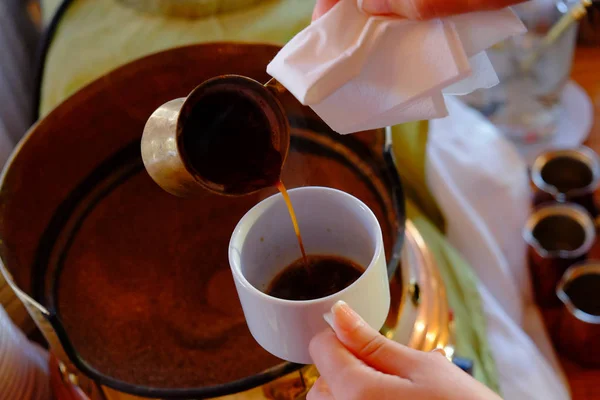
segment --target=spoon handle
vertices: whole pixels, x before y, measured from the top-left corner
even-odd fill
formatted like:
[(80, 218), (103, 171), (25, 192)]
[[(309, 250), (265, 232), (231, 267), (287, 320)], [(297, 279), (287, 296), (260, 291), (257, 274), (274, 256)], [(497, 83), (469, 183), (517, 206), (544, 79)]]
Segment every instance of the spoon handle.
[(541, 44), (522, 64), (522, 70), (528, 72), (534, 65), (548, 48), (558, 39), (562, 36), (573, 23), (578, 21), (586, 15), (588, 7), (592, 5), (592, 0), (581, 0), (580, 3), (574, 6), (554, 24), (550, 30), (543, 39)]

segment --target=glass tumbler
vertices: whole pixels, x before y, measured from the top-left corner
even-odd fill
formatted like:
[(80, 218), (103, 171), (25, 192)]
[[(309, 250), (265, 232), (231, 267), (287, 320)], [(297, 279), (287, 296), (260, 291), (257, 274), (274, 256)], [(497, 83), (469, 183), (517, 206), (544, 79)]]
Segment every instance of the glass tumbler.
[(554, 24), (580, 2), (576, 0), (535, 0), (518, 5), (514, 9), (528, 29), (527, 33), (507, 40), (489, 50), (488, 55), (500, 79), (500, 84), (493, 88), (485, 90), (480, 90), (466, 97), (465, 101), (488, 117), (509, 139), (519, 145), (529, 145), (545, 143), (551, 140), (556, 133), (559, 121), (562, 115), (561, 96), (565, 85), (569, 79), (577, 36), (578, 24), (573, 23), (547, 47), (542, 47), (543, 40)]

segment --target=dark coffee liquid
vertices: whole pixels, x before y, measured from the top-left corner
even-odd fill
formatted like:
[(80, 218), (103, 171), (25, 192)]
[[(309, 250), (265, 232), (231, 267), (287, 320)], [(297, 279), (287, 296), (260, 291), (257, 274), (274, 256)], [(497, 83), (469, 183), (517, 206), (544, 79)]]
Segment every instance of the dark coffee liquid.
[(550, 251), (557, 251), (561, 250), (572, 251), (578, 249), (584, 244), (586, 236), (585, 229), (575, 220), (568, 216), (550, 216), (542, 219), (535, 227), (533, 231), (533, 235), (543, 249)]
[(569, 157), (558, 157), (549, 161), (543, 168), (541, 172), (542, 179), (549, 184), (555, 186), (560, 193), (565, 193), (571, 190), (584, 188), (591, 184), (594, 178), (591, 170), (586, 164), (576, 159)]
[(265, 293), (281, 299), (297, 301), (319, 299), (337, 293), (354, 283), (363, 273), (365, 269), (350, 260), (340, 256), (322, 255), (308, 255), (308, 269), (303, 259), (299, 259), (287, 267), (274, 278)]
[(255, 101), (238, 92), (221, 90), (204, 95), (189, 112), (183, 126), (182, 135), (184, 158), (191, 168), (206, 179), (224, 186), (225, 192), (233, 194), (247, 192), (278, 184), (282, 166), (282, 158), (279, 152), (275, 149), (271, 140), (271, 126), (265, 113)]
[(600, 274), (587, 274), (574, 279), (565, 289), (565, 292), (571, 300), (575, 307), (588, 314), (600, 316)]

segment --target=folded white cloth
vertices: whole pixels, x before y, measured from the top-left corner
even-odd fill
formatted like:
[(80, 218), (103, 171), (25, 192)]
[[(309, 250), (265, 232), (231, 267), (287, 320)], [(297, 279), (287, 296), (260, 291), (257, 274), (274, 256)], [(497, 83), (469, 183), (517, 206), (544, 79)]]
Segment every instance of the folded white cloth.
[(327, 13), (293, 38), (268, 65), (267, 72), (287, 88), (302, 104), (310, 106), (334, 131), (345, 134), (417, 120), (440, 118), (447, 115), (443, 94), (466, 94), (480, 88), (489, 88), (498, 83), (498, 78), (484, 50), (513, 35), (523, 33), (527, 29), (509, 8), (498, 11), (479, 12), (425, 21), (412, 21), (398, 17), (369, 16), (360, 9), (357, 0), (342, 0)]
[(529, 275), (524, 265), (526, 245), (520, 234), (530, 211), (530, 188), (528, 183), (527, 168), (512, 144), (505, 140), (495, 127), (474, 110), (469, 108), (454, 98), (447, 98), (450, 117), (433, 121), (430, 126), (426, 163), (427, 183), (447, 219), (447, 234), (450, 242), (460, 250), (484, 284), (509, 316), (520, 325), (523, 317), (524, 295), (529, 292)]
[(526, 163), (519, 156), (516, 150), (488, 120), (456, 99), (446, 98), (450, 116), (431, 122), (426, 159), (426, 173), (428, 186), (444, 214), (447, 226), (448, 239), (461, 253), (469, 263), (481, 282), (479, 288), (488, 324), (488, 340), (497, 365), (502, 393), (506, 399), (520, 399), (568, 400), (570, 396), (565, 379), (550, 343), (538, 310), (532, 300), (532, 294), (526, 260), (526, 246), (521, 234), (530, 209), (530, 192)]

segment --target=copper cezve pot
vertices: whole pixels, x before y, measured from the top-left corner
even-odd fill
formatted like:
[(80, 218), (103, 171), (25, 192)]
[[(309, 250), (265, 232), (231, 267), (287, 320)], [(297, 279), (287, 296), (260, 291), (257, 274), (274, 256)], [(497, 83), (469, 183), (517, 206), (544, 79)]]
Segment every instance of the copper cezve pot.
[(563, 355), (587, 367), (596, 368), (600, 366), (600, 347), (597, 342), (600, 337), (600, 262), (591, 261), (586, 263), (576, 265), (567, 270), (557, 287), (556, 292), (563, 305), (559, 325), (557, 337), (558, 341), (557, 346)]

